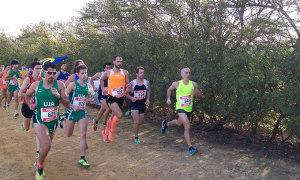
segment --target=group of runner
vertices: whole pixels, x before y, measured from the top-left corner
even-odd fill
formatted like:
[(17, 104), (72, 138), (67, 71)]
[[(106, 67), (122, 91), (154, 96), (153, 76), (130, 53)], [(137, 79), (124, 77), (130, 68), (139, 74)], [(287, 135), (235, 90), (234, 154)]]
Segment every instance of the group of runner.
[[(44, 163), (46, 157), (51, 147), (51, 143), (56, 129), (59, 124), (68, 138), (72, 135), (75, 123), (77, 122), (80, 136), (80, 157), (78, 164), (86, 167), (90, 166), (85, 157), (87, 147), (87, 129), (88, 123), (87, 118), (86, 103), (90, 102), (93, 103), (92, 95), (97, 92), (101, 107), (96, 118), (93, 119), (93, 128), (95, 132), (98, 128), (98, 123), (103, 115), (103, 128), (101, 132), (104, 142), (108, 143), (115, 141), (115, 133), (116, 127), (123, 115), (122, 108), (125, 96), (130, 100), (130, 110), (134, 123), (134, 143), (141, 144), (138, 134), (139, 128), (143, 121), (146, 108), (150, 102), (150, 82), (144, 78), (144, 67), (136, 67), (136, 79), (129, 81), (129, 74), (127, 70), (122, 69), (123, 58), (118, 55), (113, 58), (113, 69), (111, 63), (107, 62), (103, 64), (103, 71), (96, 73), (90, 80), (90, 84), (88, 84), (87, 67), (82, 60), (75, 60), (73, 72), (70, 76), (67, 72), (67, 65), (63, 63), (59, 72), (56, 71), (56, 65), (48, 62), (43, 65), (38, 61), (34, 61), (30, 67), (30, 73), (27, 74), (19, 91), (17, 79), (21, 77), (18, 68), (18, 61), (14, 60), (11, 62), (11, 66), (5, 66), (2, 74), (1, 83), (1, 92), (0, 103), (5, 97), (2, 86), (7, 85), (9, 93), (7, 107), (11, 96), (14, 95), (15, 103), (15, 114), (17, 114), (18, 102), (19, 97), (23, 99), (22, 109), (23, 121), (21, 126), (22, 130), (29, 131), (31, 118), (36, 135), (37, 151), (36, 160), (34, 164), (36, 171), (35, 175), (36, 179), (41, 179), (45, 176)], [(167, 91), (167, 104), (171, 104), (171, 91), (176, 89), (176, 108), (179, 118), (168, 122), (163, 120), (162, 124), (161, 133), (165, 134), (167, 128), (173, 126), (184, 126), (184, 136), (188, 146), (190, 155), (196, 154), (197, 150), (192, 146), (189, 133), (190, 127), (189, 116), (191, 115), (193, 104), (193, 98), (201, 96), (197, 83), (190, 80), (191, 72), (189, 68), (183, 68), (181, 71), (182, 80), (173, 82)], [(61, 104), (66, 108), (65, 112), (59, 115), (59, 105)], [(96, 87), (94, 81), (100, 78), (100, 86)]]

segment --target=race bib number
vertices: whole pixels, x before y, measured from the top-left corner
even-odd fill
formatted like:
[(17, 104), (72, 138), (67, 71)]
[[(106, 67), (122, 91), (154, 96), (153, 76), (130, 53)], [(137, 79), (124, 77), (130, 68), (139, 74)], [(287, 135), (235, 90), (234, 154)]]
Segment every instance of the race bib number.
[(86, 98), (76, 97), (75, 96), (73, 103), (74, 106), (78, 106), (80, 110), (84, 110), (86, 106)]
[(9, 84), (13, 86), (17, 86), (18, 84), (18, 83), (17, 79), (11, 79)]
[(138, 100), (141, 100), (146, 98), (146, 90), (137, 90), (135, 91), (134, 92), (134, 98)]
[(180, 102), (178, 103), (180, 103), (180, 107), (185, 107), (191, 105), (191, 102), (192, 98), (191, 97), (193, 96), (189, 95), (187, 96), (183, 96), (179, 97)]
[(58, 107), (50, 107), (48, 108), (41, 108), (41, 118), (43, 122), (50, 122), (56, 119), (57, 119), (58, 115)]
[(120, 88), (113, 88), (112, 91), (112, 96), (117, 98), (125, 96), (124, 95), (124, 90), (123, 89), (125, 88), (121, 87), (118, 87)]
[[(103, 96), (107, 96), (108, 94), (108, 92), (104, 92), (102, 89), (102, 94)], [(107, 87), (105, 87), (104, 90), (107, 90)]]

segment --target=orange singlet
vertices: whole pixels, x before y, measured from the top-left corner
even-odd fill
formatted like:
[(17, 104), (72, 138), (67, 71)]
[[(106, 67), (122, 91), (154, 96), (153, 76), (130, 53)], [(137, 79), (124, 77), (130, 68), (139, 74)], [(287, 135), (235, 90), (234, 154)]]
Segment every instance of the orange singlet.
[(108, 85), (109, 95), (110, 95), (116, 98), (119, 98), (124, 96), (125, 86), (125, 76), (123, 68), (122, 70), (121, 68), (119, 73), (115, 73), (113, 69), (111, 69), (110, 72), (108, 79)]
[(7, 81), (5, 81), (5, 76), (6, 78), (7, 73), (8, 72), (4, 71), (2, 76), (1, 79), (1, 84), (0, 88), (4, 90), (8, 89), (7, 88)]

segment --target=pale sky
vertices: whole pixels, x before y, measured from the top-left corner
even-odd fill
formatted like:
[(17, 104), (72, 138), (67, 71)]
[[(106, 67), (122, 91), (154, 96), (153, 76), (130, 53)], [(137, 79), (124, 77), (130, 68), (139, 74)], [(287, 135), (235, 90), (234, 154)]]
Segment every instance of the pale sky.
[(72, 16), (78, 16), (76, 10), (80, 10), (87, 2), (91, 2), (94, 0), (0, 0), (0, 29), (4, 30), (4, 32), (11, 35), (16, 36), (20, 34), (20, 29), (25, 27), (30, 24), (34, 23), (38, 23), (41, 21), (45, 21), (50, 23), (57, 22), (66, 22), (70, 21)]

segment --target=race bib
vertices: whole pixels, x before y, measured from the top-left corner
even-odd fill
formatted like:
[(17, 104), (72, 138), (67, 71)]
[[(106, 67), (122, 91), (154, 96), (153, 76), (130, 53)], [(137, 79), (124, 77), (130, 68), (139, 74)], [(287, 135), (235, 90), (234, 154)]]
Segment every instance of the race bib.
[(121, 87), (117, 87), (119, 88), (113, 88), (112, 91), (112, 96), (117, 98), (125, 96), (124, 95), (124, 90), (123, 89), (125, 88)]
[(192, 98), (191, 97), (193, 96), (189, 95), (187, 96), (183, 96), (179, 97), (180, 102), (179, 100), (180, 106), (181, 107), (185, 107), (191, 105), (191, 102)]
[(50, 122), (57, 119), (58, 115), (58, 107), (51, 107), (47, 108), (41, 108), (41, 118), (43, 122)]
[(108, 92), (104, 92), (103, 90), (107, 90), (107, 87), (105, 87), (102, 91), (102, 96), (107, 96), (108, 94)]
[(78, 106), (80, 110), (84, 110), (86, 106), (86, 98), (76, 97), (75, 96), (73, 103), (74, 106)]
[(137, 90), (135, 91), (134, 92), (134, 98), (138, 100), (141, 100), (146, 98), (146, 90)]
[(9, 84), (13, 86), (17, 86), (18, 84), (18, 83), (17, 79), (11, 79), (9, 83)]
[(6, 85), (8, 82), (7, 81), (3, 81), (3, 85)]

